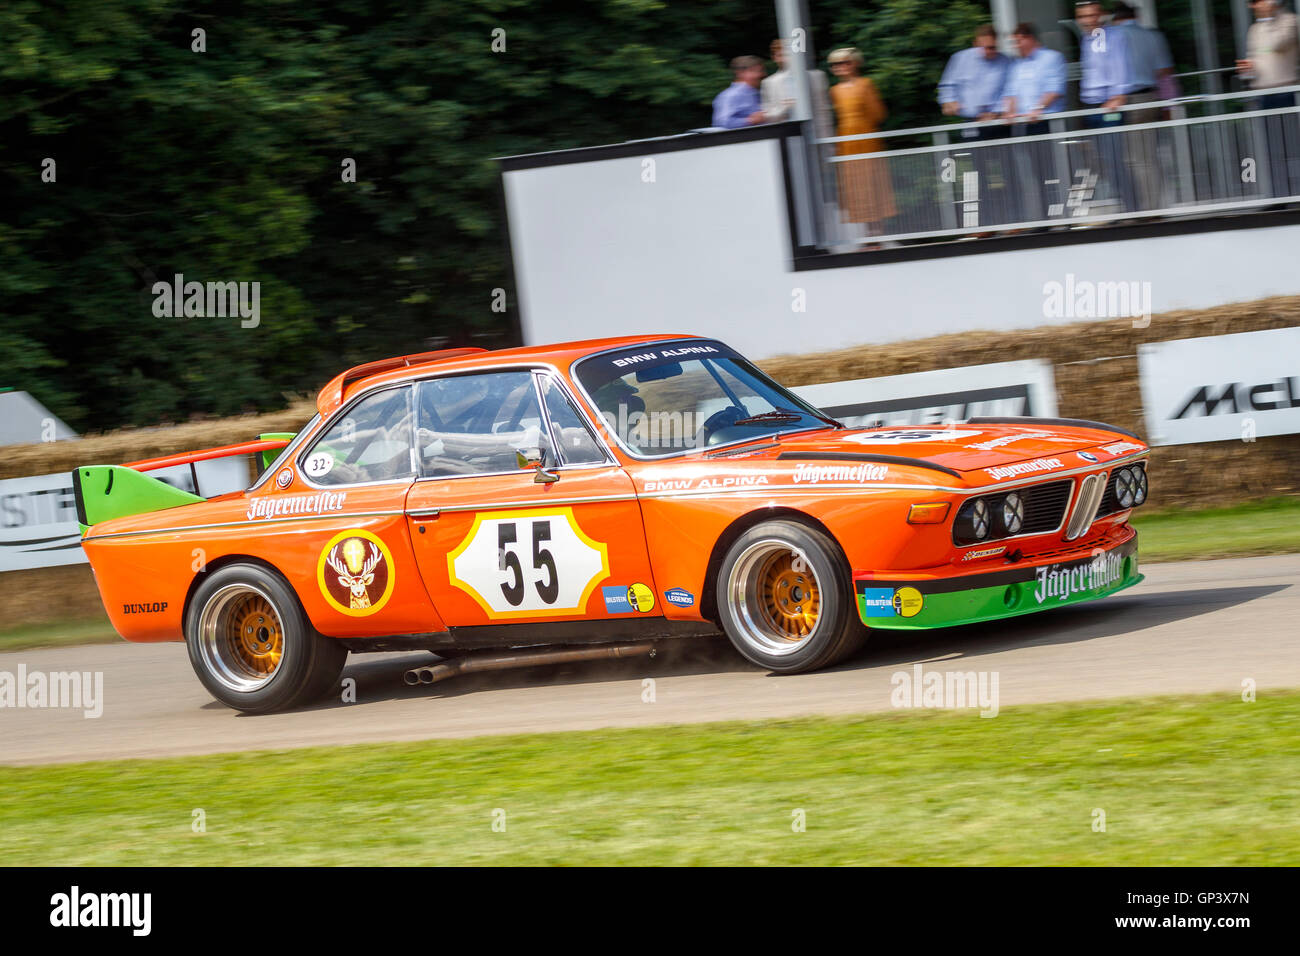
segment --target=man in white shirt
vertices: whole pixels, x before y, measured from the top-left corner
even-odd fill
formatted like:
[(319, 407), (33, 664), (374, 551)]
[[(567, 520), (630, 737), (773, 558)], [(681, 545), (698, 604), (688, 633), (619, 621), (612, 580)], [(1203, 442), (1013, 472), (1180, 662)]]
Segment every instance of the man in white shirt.
[[(1277, 0), (1249, 0), (1255, 20), (1246, 34), (1246, 58), (1237, 61), (1237, 71), (1251, 88), (1262, 92), (1255, 109), (1277, 109), (1295, 105), (1295, 94), (1263, 92), (1273, 88), (1297, 84), (1297, 23), (1295, 14), (1280, 10)], [(1293, 114), (1280, 114), (1263, 118), (1268, 154), (1269, 195), (1280, 197), (1294, 195), (1300, 187), (1300, 171), (1292, 171), (1300, 157), (1288, 155), (1287, 140), (1295, 141), (1297, 117)]]
[[(794, 76), (786, 49), (786, 41), (776, 38), (771, 45), (771, 56), (778, 68), (776, 72), (766, 77), (761, 84), (761, 103), (766, 122), (780, 122), (792, 118), (795, 102)], [(823, 138), (833, 135), (834, 125), (831, 118), (827, 78), (823, 72), (811, 69), (807, 71), (812, 99), (814, 128), (817, 138)]]

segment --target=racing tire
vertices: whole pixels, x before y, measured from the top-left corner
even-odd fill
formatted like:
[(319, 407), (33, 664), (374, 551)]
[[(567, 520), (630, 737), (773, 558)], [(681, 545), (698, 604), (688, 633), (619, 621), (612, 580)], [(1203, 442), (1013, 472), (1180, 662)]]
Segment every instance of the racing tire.
[(319, 699), (337, 682), (349, 651), (339, 641), (318, 634), (309, 622), (292, 588), (277, 574), (254, 564), (229, 565), (206, 575), (186, 609), (184, 632), (191, 665), (202, 685), (220, 702), (243, 713), (256, 714), (286, 709)]
[(857, 613), (847, 561), (835, 541), (822, 532), (796, 521), (778, 520), (761, 523), (746, 531), (729, 547), (721, 563), (714, 588), (721, 627), (740, 654), (753, 663), (777, 673), (792, 674), (826, 667), (845, 659), (863, 644), (867, 631)]

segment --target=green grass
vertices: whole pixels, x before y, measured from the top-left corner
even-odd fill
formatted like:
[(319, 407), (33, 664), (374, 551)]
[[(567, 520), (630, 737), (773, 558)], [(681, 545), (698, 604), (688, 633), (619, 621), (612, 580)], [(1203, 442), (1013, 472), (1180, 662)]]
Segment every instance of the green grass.
[(0, 652), (22, 650), (31, 648), (116, 642), (121, 640), (105, 616), (94, 619), (80, 619), (36, 625), (29, 625), (0, 631)]
[[(405, 864), (811, 864), (1296, 865), (1300, 854), (1300, 691), (1245, 702), (1228, 695), (1005, 709), (991, 720), (974, 712), (901, 711), (860, 717), (712, 724), (25, 768), (0, 768), (0, 857), (6, 865)], [(791, 830), (794, 810), (806, 812), (806, 833)], [(190, 829), (195, 809), (205, 811), (206, 833)], [(505, 811), (506, 832), (491, 829), (495, 808)], [(1096, 809), (1105, 811), (1106, 832), (1093, 832)]]
[(1210, 509), (1171, 509), (1146, 513), (1137, 510), (1133, 521), (1140, 533), (1140, 551), (1143, 563), (1294, 552), (1300, 552), (1300, 497), (1267, 499), (1234, 506)]

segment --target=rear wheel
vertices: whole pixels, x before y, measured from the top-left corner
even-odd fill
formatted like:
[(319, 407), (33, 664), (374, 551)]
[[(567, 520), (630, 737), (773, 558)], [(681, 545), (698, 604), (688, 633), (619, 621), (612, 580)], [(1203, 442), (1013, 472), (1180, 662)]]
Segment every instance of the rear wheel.
[(755, 526), (740, 536), (724, 555), (716, 583), (716, 599), (723, 630), (740, 653), (755, 664), (780, 673), (796, 673), (828, 666), (846, 657), (860, 646), (867, 632), (856, 614), (847, 562), (836, 543), (822, 532), (794, 521), (771, 521)]
[(218, 701), (243, 712), (260, 713), (283, 709), (312, 701), (329, 690), (341, 672), (348, 651), (337, 641), (318, 634), (310, 625), (291, 587), (277, 575), (256, 565), (230, 565), (209, 574), (197, 590), (186, 613), (185, 637), (191, 663), (200, 681)]

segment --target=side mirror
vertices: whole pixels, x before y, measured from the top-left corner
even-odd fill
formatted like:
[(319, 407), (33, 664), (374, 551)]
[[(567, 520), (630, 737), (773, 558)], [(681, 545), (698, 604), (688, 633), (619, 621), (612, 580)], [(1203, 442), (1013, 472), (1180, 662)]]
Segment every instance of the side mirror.
[(560, 475), (554, 469), (555, 465), (549, 448), (516, 449), (516, 458), (518, 467), (522, 470), (531, 469), (535, 470), (534, 483), (550, 483), (560, 480)]

